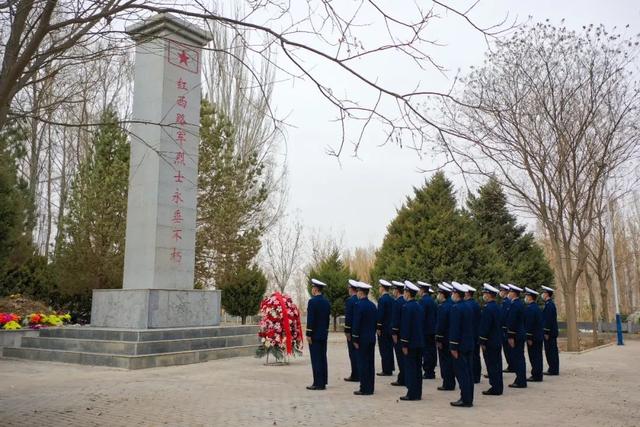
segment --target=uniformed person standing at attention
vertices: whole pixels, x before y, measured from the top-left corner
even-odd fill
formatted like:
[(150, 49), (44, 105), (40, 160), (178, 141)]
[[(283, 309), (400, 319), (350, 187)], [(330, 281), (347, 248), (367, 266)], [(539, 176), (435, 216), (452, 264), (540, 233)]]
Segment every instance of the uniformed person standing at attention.
[(483, 395), (502, 395), (503, 389), (502, 356), (501, 352), (502, 342), (502, 316), (500, 308), (496, 302), (496, 298), (499, 292), (495, 287), (485, 283), (482, 291), (485, 304), (481, 313), (481, 317), (479, 331), (479, 339), (483, 354), (488, 374), (490, 388), (482, 392)]
[(392, 376), (395, 368), (394, 363), (394, 352), (391, 326), (391, 322), (394, 300), (389, 291), (393, 285), (384, 279), (380, 279), (380, 296), (378, 300), (377, 315), (377, 327), (378, 343), (381, 360), (382, 371), (376, 374), (379, 376)]
[(548, 371), (544, 374), (551, 375), (559, 375), (559, 358), (557, 342), (558, 333), (557, 312), (553, 299), (554, 290), (551, 288), (546, 286), (542, 286), (542, 297), (545, 302), (545, 306), (543, 310), (543, 322), (544, 344), (544, 349), (547, 362), (549, 366)]
[(424, 324), (424, 336), (425, 343), (422, 366), (423, 372), (423, 379), (435, 379), (435, 368), (437, 364), (437, 351), (435, 339), (437, 316), (437, 304), (431, 296), (431, 285), (425, 282), (419, 281), (417, 283), (420, 289), (419, 296), (420, 298), (419, 303), (423, 309), (425, 315)]
[(328, 331), (330, 320), (330, 314), (331, 308), (330, 303), (323, 295), (323, 290), (328, 285), (316, 279), (311, 279), (312, 290), (311, 288), (312, 298), (308, 301), (307, 312), (307, 325), (306, 334), (309, 346), (313, 375), (313, 384), (306, 388), (310, 390), (325, 390), (328, 383), (327, 348)]
[(503, 372), (515, 372), (512, 366), (511, 357), (511, 348), (508, 343), (507, 325), (507, 321), (509, 309), (511, 304), (511, 300), (509, 298), (509, 293), (510, 289), (508, 285), (499, 284), (499, 295), (501, 299), (501, 317), (503, 334), (502, 335), (502, 347), (507, 365)]
[(476, 289), (468, 285), (465, 285), (467, 290), (465, 294), (465, 301), (470, 307), (472, 311), (472, 318), (474, 333), (474, 346), (472, 360), (472, 378), (474, 383), (476, 384), (480, 383), (481, 377), (481, 371), (480, 350), (478, 329), (480, 324), (481, 312), (480, 306), (474, 296)]
[(511, 303), (508, 314), (507, 323), (508, 344), (510, 348), (512, 362), (512, 366), (516, 374), (516, 380), (508, 387), (517, 388), (527, 388), (526, 371), (526, 365), (524, 353), (524, 347), (526, 339), (526, 334), (524, 326), (524, 306), (519, 297), (522, 289), (514, 285), (509, 285), (510, 289), (509, 296)]
[(345, 321), (344, 332), (347, 340), (348, 354), (350, 362), (351, 373), (348, 377), (344, 378), (345, 381), (350, 382), (359, 382), (359, 372), (357, 364), (357, 358), (354, 346), (352, 340), (351, 331), (355, 306), (358, 302), (357, 291), (357, 281), (349, 278), (348, 285), (349, 296), (345, 301)]
[(438, 307), (437, 315), (436, 334), (436, 343), (438, 350), (438, 355), (440, 366), (440, 372), (443, 383), (437, 389), (441, 391), (449, 391), (455, 389), (455, 377), (453, 369), (453, 363), (449, 348), (449, 317), (452, 304), (450, 296), (452, 291), (445, 282), (438, 285), (438, 299), (440, 303)]
[(416, 302), (415, 298), (418, 292), (419, 288), (409, 281), (405, 281), (405, 285), (404, 298), (407, 300), (402, 309), (400, 340), (404, 357), (405, 381), (407, 388), (407, 394), (400, 397), (400, 400), (412, 401), (421, 400), (422, 394), (422, 358), (424, 346), (424, 333), (423, 329), (424, 315), (422, 307)]
[(374, 393), (375, 371), (375, 351), (376, 335), (377, 309), (374, 303), (368, 299), (369, 292), (372, 287), (368, 284), (360, 282), (357, 286), (357, 292), (358, 302), (355, 306), (353, 317), (352, 334), (352, 340), (356, 352), (359, 372), (360, 384), (359, 390), (354, 391), (354, 395), (371, 395)]
[(452, 299), (454, 303), (451, 308), (450, 312), (449, 329), (449, 340), (450, 352), (453, 359), (453, 365), (455, 377), (457, 380), (461, 391), (459, 400), (450, 404), (455, 407), (473, 407), (473, 400), (474, 384), (472, 378), (472, 362), (474, 343), (473, 314), (471, 308), (464, 300), (464, 296), (467, 290), (466, 286), (456, 282), (452, 282), (453, 289)]
[(531, 376), (527, 381), (538, 382), (543, 382), (543, 360), (542, 356), (543, 346), (543, 335), (542, 312), (538, 306), (536, 301), (538, 296), (538, 292), (525, 286), (525, 302), (527, 305), (525, 311), (525, 327), (527, 342), (527, 348), (529, 360), (531, 367)]
[(398, 369), (398, 375), (396, 381), (392, 382), (391, 385), (396, 386), (405, 386), (404, 367), (404, 357), (400, 340), (402, 308), (406, 302), (404, 295), (404, 282), (392, 281), (396, 298), (394, 302), (392, 314), (392, 336)]

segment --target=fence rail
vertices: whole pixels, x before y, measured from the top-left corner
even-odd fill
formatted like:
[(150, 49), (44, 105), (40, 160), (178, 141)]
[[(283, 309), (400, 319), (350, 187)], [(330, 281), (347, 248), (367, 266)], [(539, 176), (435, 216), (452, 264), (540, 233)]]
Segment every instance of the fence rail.
[[(640, 333), (640, 324), (629, 321), (622, 323), (622, 333)], [(617, 331), (615, 322), (606, 322), (599, 321), (597, 324), (598, 332), (615, 332)], [(578, 322), (578, 329), (585, 330), (592, 330), (593, 326), (591, 322)], [(559, 329), (566, 329), (566, 322), (558, 322)]]

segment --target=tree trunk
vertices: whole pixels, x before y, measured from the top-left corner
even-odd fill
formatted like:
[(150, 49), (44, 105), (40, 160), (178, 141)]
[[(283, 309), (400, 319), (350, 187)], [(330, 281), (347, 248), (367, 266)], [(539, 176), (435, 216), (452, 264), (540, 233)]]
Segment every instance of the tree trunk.
[(246, 324), (246, 316), (241, 316), (241, 324), (244, 325)]
[(610, 321), (609, 305), (608, 282), (605, 278), (599, 278), (599, 285), (601, 301), (602, 301), (601, 312), (602, 319), (605, 323)]
[(592, 277), (589, 273), (588, 269), (585, 269), (585, 279), (588, 290), (589, 302), (591, 315), (592, 325), (592, 333), (593, 343), (596, 347), (598, 343), (597, 310), (596, 298), (594, 290), (594, 285), (592, 281)]
[(579, 337), (577, 325), (577, 318), (576, 291), (574, 286), (570, 289), (570, 284), (563, 286), (563, 292), (565, 299), (566, 326), (567, 344), (567, 351), (579, 351), (580, 348), (579, 343)]
[(333, 316), (333, 331), (336, 332), (337, 330), (337, 316)]

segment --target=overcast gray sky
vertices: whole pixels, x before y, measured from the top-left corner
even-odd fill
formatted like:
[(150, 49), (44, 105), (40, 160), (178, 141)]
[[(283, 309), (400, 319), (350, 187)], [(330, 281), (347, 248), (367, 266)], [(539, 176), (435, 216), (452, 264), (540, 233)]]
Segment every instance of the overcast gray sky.
[[(394, 145), (380, 146), (386, 136), (381, 132), (370, 133), (354, 158), (352, 149), (347, 149), (338, 160), (327, 154), (327, 146), (337, 146), (340, 136), (340, 128), (334, 121), (337, 113), (310, 83), (288, 81), (277, 86), (275, 92), (275, 105), (280, 113), (289, 115), (287, 121), (291, 126), (287, 132), (287, 160), (289, 172), (289, 211), (297, 213), (307, 229), (342, 237), (346, 248), (381, 244), (386, 228), (407, 195), (412, 194), (412, 187), (421, 185), (427, 176), (418, 170), (436, 166), (440, 160), (427, 156), (421, 159), (414, 151)], [(566, 27), (578, 29), (584, 25), (601, 23), (609, 27), (631, 25), (632, 34), (640, 30), (640, 1), (570, 0), (540, 0), (532, 1), (483, 0), (470, 15), (479, 23), (485, 25), (501, 21), (508, 12), (510, 18), (523, 22), (530, 16), (533, 21), (542, 21), (548, 18), (556, 25), (564, 18)], [(408, 73), (395, 61), (380, 61), (371, 64), (372, 74), (385, 83), (406, 88), (421, 82), (423, 86), (441, 90), (449, 85), (457, 69), (468, 70), (469, 66), (481, 64), (486, 47), (485, 40), (458, 17), (443, 15), (433, 26), (429, 34), (447, 46), (432, 49), (433, 58), (449, 70), (446, 78), (434, 71)], [(449, 177), (456, 183), (459, 193), (466, 193), (462, 179), (451, 172)], [(464, 2), (451, 2), (461, 9)], [(327, 75), (329, 81), (340, 76)], [(353, 89), (358, 97), (358, 89)]]

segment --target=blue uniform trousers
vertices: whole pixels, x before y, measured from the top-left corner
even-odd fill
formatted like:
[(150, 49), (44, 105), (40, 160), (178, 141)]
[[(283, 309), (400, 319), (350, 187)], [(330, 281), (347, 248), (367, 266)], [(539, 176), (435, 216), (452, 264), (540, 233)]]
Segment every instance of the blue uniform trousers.
[(398, 343), (394, 345), (398, 369), (399, 372), (397, 378), (397, 382), (402, 385), (405, 385), (405, 370), (404, 361), (405, 357), (402, 351), (402, 344), (398, 338)]
[(438, 353), (440, 365), (440, 371), (441, 377), (443, 381), (442, 387), (451, 390), (455, 389), (455, 376), (453, 368), (453, 360), (448, 348), (448, 345), (444, 345), (442, 350), (438, 349)]
[(422, 362), (423, 348), (418, 348), (416, 349), (408, 349), (408, 355), (404, 358), (405, 378), (405, 383), (407, 387), (407, 397), (411, 399), (421, 399), (422, 395)]
[(359, 380), (359, 373), (357, 355), (357, 351), (353, 345), (353, 340), (349, 340), (351, 341), (347, 341), (348, 350), (348, 354), (350, 362), (351, 372), (349, 378), (355, 380)]
[(527, 384), (526, 375), (526, 365), (524, 353), (524, 349), (525, 341), (515, 337), (515, 347), (510, 349), (510, 351), (512, 362), (512, 366), (516, 374), (515, 384), (527, 387), (526, 386)]
[(325, 387), (328, 383), (327, 351), (327, 341), (313, 340), (312, 344), (309, 345), (309, 348), (312, 366), (313, 378), (313, 386), (320, 387)]
[(392, 336), (388, 334), (382, 333), (378, 338), (378, 343), (381, 360), (382, 372), (386, 374), (392, 374), (395, 368), (394, 363), (394, 350)]
[(559, 375), (559, 358), (557, 342), (557, 338), (549, 337), (549, 339), (544, 340), (544, 350), (547, 362), (549, 366), (548, 370), (549, 374), (554, 375)]
[(425, 338), (425, 347), (423, 351), (423, 361), (422, 365), (424, 372), (425, 377), (429, 379), (435, 378), (435, 368), (437, 364), (437, 351), (436, 344), (435, 335), (427, 335)]
[(480, 347), (479, 343), (476, 343), (473, 350), (472, 365), (472, 378), (474, 383), (479, 383), (481, 379), (481, 370), (480, 351)]
[(493, 347), (491, 346), (485, 346), (484, 358), (489, 378), (490, 390), (497, 394), (502, 394), (503, 392), (502, 354), (500, 346)]
[(374, 392), (375, 364), (374, 360), (375, 356), (375, 341), (374, 343), (360, 344), (359, 349), (356, 350), (357, 360), (357, 365), (359, 370), (360, 386), (360, 392), (369, 394)]
[(534, 380), (543, 380), (543, 356), (542, 358), (543, 345), (541, 341), (533, 340), (531, 346), (527, 346), (529, 360), (531, 367), (531, 375)]
[(506, 333), (503, 336), (502, 347), (507, 365), (506, 369), (510, 372), (514, 372), (514, 368), (513, 367), (511, 354), (512, 350), (508, 343), (508, 339)]
[(474, 384), (472, 378), (472, 363), (473, 351), (468, 352), (458, 352), (458, 359), (452, 358), (454, 371), (461, 393), (460, 398), (464, 404), (473, 404), (473, 396)]

